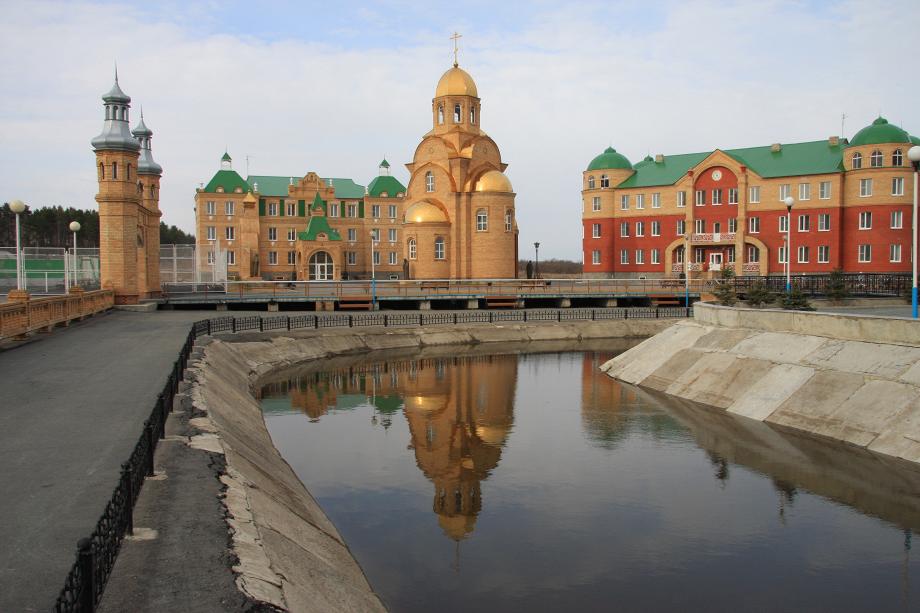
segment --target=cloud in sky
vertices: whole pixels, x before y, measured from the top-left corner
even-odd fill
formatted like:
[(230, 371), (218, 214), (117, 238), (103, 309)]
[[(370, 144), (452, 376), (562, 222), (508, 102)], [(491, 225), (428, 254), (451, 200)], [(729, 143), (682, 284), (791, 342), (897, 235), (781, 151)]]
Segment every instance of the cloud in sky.
[(430, 127), (430, 103), (437, 80), (451, 62), (449, 34), (456, 29), (463, 33), (461, 63), (476, 79), (482, 98), (482, 125), (500, 146), (516, 191), (522, 256), (533, 241), (540, 241), (545, 256), (581, 259), (580, 174), (592, 157), (611, 144), (635, 162), (643, 156), (821, 139), (841, 132), (841, 114), (847, 113), (844, 134), (850, 136), (880, 113), (914, 133), (920, 133), (920, 90), (913, 65), (910, 33), (920, 21), (920, 4), (913, 2), (774, 2), (465, 3), (462, 11), (448, 11), (446, 5), (394, 2), (326, 4), (217, 2), (22, 2), (9, 4), (0, 31), (0, 156), (5, 200), (20, 198), (33, 205), (95, 206), (96, 182), (89, 140), (102, 129), (101, 94), (111, 86), (113, 61), (118, 60), (121, 86), (133, 99), (133, 124), (143, 104), (146, 122), (154, 130), (154, 157), (165, 167), (160, 199), (165, 221), (193, 231), (193, 189), (211, 177), (226, 146), (238, 170), (255, 174), (344, 176), (366, 185), (385, 154), (404, 182), (409, 174), (399, 164), (410, 161), (419, 139)]

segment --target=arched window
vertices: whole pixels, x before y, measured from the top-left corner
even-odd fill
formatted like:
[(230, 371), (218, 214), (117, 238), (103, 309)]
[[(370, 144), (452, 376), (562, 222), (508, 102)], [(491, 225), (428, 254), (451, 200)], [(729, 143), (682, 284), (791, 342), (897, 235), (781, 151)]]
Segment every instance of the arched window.
[(871, 154), (870, 159), (870, 163), (871, 167), (881, 167), (883, 163), (883, 156), (880, 150), (874, 150)]
[(588, 181), (588, 189), (594, 189), (595, 187), (595, 177), (593, 176), (589, 176)]
[(461, 123), (462, 117), (462, 109), (460, 103), (455, 104), (454, 111), (454, 123)]
[(443, 124), (444, 122), (444, 109), (443, 104), (439, 104), (437, 114), (438, 112), (438, 124)]
[(433, 174), (431, 171), (427, 171), (425, 176), (426, 192), (435, 192), (435, 179)]
[(476, 227), (477, 231), (482, 232), (488, 230), (488, 213), (486, 209), (479, 209), (476, 214)]
[(862, 165), (862, 157), (861, 153), (857, 152), (852, 155), (852, 169), (860, 169)]
[(100, 161), (99, 168), (99, 179), (104, 181), (105, 177), (104, 164)]
[(475, 125), (476, 121), (476, 110), (474, 106), (470, 106), (470, 123), (471, 125)]
[(319, 281), (332, 280), (334, 268), (332, 258), (326, 251), (318, 251), (310, 257), (308, 265), (309, 280), (315, 280)]
[(445, 260), (445, 243), (444, 238), (439, 236), (435, 238), (434, 249), (434, 256), (435, 260)]
[(892, 155), (892, 166), (903, 166), (903, 158), (901, 149), (896, 149)]
[(602, 174), (600, 180), (600, 187), (603, 188), (609, 188), (609, 179), (608, 175), (604, 174)]
[(126, 167), (126, 180), (130, 181), (131, 179), (131, 165), (129, 162)]
[(411, 260), (417, 260), (417, 244), (415, 238), (410, 238), (408, 241), (408, 258)]
[(513, 214), (511, 209), (506, 209), (504, 219), (505, 231), (510, 233), (513, 229)]
[(112, 167), (112, 171), (113, 179), (117, 179), (118, 177), (117, 166), (117, 162), (113, 162)]

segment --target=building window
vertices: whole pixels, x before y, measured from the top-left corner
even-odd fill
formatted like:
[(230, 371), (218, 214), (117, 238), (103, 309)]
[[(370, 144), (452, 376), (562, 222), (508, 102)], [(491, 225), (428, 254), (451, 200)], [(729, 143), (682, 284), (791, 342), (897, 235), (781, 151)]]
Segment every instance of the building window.
[(810, 215), (798, 215), (798, 232), (810, 232)]
[(276, 241), (277, 239), (277, 228), (273, 227), (269, 227), (271, 228), (268, 228), (268, 240), (271, 241)]
[(881, 167), (883, 163), (883, 158), (882, 154), (880, 150), (875, 150), (871, 153), (870, 160), (870, 167)]
[(621, 233), (620, 231), (620, 236), (623, 237), (629, 237), (629, 223), (627, 222), (621, 222), (620, 227)]
[(818, 227), (819, 231), (830, 231), (830, 214), (819, 214), (818, 217), (819, 222)]
[(592, 198), (592, 211), (597, 212), (601, 211), (601, 198), (596, 196)]
[(207, 253), (207, 264), (212, 266), (215, 262), (215, 254), (213, 250), (208, 250)]
[(215, 201), (207, 201), (206, 204), (206, 214), (208, 215), (212, 215), (212, 216), (216, 214), (216, 205)]
[(693, 255), (694, 259), (694, 263), (698, 263), (702, 264), (705, 259), (705, 250), (702, 248), (696, 247), (698, 248), (694, 248), (694, 252)]
[(727, 252), (727, 259), (728, 263), (733, 264), (735, 261), (735, 249), (734, 247), (730, 247)]
[(892, 155), (892, 166), (903, 166), (903, 158), (901, 149), (896, 149)]
[(397, 253), (394, 251), (390, 251), (388, 254), (388, 264), (391, 265), (396, 265), (397, 263)]
[(277, 251), (269, 251), (268, 256), (268, 261), (269, 265), (277, 265), (278, 261), (277, 255)]
[(333, 202), (329, 204), (328, 209), (329, 210), (328, 215), (330, 217), (339, 217), (339, 202)]
[(755, 204), (760, 202), (760, 186), (751, 186), (749, 189), (749, 203)]
[(274, 202), (272, 202), (268, 204), (268, 215), (271, 216), (277, 216), (278, 214), (278, 204)]
[(626, 265), (624, 264), (629, 264), (628, 250), (626, 249), (621, 249), (620, 254), (620, 263)]
[(602, 174), (600, 178), (600, 187), (603, 188), (609, 188), (609, 179), (608, 175), (604, 174)]
[(823, 181), (819, 183), (819, 199), (830, 199), (831, 195), (831, 181)]
[(904, 181), (903, 177), (896, 177), (892, 179), (892, 196), (904, 196)]
[(355, 242), (357, 239), (357, 230), (354, 228), (349, 228), (347, 231), (347, 240), (350, 242)]
[(787, 260), (786, 258), (787, 246), (782, 246), (777, 249), (778, 259), (778, 263), (785, 264)]
[(429, 170), (425, 175), (426, 192), (435, 192), (435, 179), (433, 173)]
[(395, 243), (397, 240), (397, 229), (393, 228), (389, 228), (391, 229), (388, 229), (388, 241), (391, 243)]
[(216, 227), (212, 226), (208, 226), (207, 229), (207, 240), (216, 240)]
[(352, 251), (348, 251), (347, 253), (346, 251), (346, 264), (349, 265), (355, 265), (356, 263), (356, 252)]
[(380, 257), (380, 252), (374, 249), (373, 254), (373, 261), (374, 265), (380, 265), (381, 262)]
[(381, 241), (380, 240), (380, 232), (379, 228), (372, 228), (370, 232), (372, 241), (377, 242)]
[(454, 111), (453, 119), (454, 123), (461, 123), (462, 117), (462, 108), (460, 104), (455, 104)]
[(871, 262), (871, 245), (867, 244), (863, 244), (858, 246), (858, 261), (862, 263), (866, 263)]
[(225, 214), (229, 216), (235, 215), (234, 214), (234, 202), (232, 201), (229, 201), (225, 202)]
[(225, 229), (225, 236), (226, 240), (234, 240), (235, 238), (235, 228), (232, 226), (227, 226)]
[(657, 209), (661, 207), (661, 194), (657, 192), (652, 194), (652, 207), (653, 209)]
[(513, 213), (511, 209), (506, 209), (504, 217), (504, 224), (506, 232), (511, 232), (513, 229)]
[(599, 250), (593, 250), (592, 253), (592, 264), (595, 265), (600, 265), (601, 263), (601, 251)]
[(705, 190), (696, 190), (695, 195), (695, 202), (696, 206), (703, 206), (705, 203)]
[(705, 220), (701, 219), (694, 219), (694, 234), (701, 234), (705, 233)]
[(445, 260), (445, 242), (443, 237), (438, 237), (435, 239), (434, 250), (434, 255), (436, 260)]
[(588, 177), (588, 189), (595, 189), (595, 178), (593, 175)]
[(654, 265), (660, 264), (660, 250), (657, 248), (655, 248), (651, 250), (651, 264), (656, 264)]
[(112, 171), (113, 179), (117, 179), (118, 177), (118, 166), (117, 162), (113, 162), (112, 165)]
[(872, 225), (872, 213), (868, 211), (863, 211), (865, 212), (860, 212), (859, 219), (859, 230), (866, 230), (871, 229)]
[(444, 123), (444, 111), (443, 104), (439, 104), (437, 112), (438, 116), (438, 123), (439, 125)]
[(680, 264), (684, 262), (684, 247), (679, 247), (674, 250), (674, 263)]
[(352, 218), (357, 218), (357, 204), (347, 204), (346, 213), (347, 213), (347, 217)]
[(388, 215), (390, 219), (396, 219), (398, 211), (397, 210), (397, 205), (388, 205)]
[(728, 191), (728, 204), (733, 205), (738, 205), (738, 188), (730, 188)]
[(380, 206), (379, 204), (375, 204), (371, 206), (371, 217), (374, 219), (379, 219), (380, 217)]
[(621, 195), (621, 210), (628, 210), (629, 208), (629, 196), (627, 195)]
[(636, 222), (636, 226), (635, 230), (637, 238), (638, 237), (643, 237), (644, 235), (644, 222), (640, 221)]
[(292, 242), (296, 240), (296, 229), (294, 228), (288, 228), (287, 233), (287, 240)]
[(296, 216), (296, 204), (292, 202), (286, 204), (286, 212), (287, 216), (293, 217)]
[(476, 214), (476, 225), (477, 231), (482, 232), (488, 230), (488, 212), (484, 209), (479, 209)]
[(901, 244), (890, 244), (889, 258), (890, 262), (895, 263), (901, 262)]
[(644, 194), (637, 194), (635, 197), (635, 205), (636, 209), (644, 209)]
[(686, 235), (686, 219), (680, 219), (676, 221), (676, 231), (677, 235)]
[(226, 260), (228, 265), (235, 265), (235, 252), (232, 250), (228, 250), (226, 253)]
[(651, 221), (651, 236), (660, 236), (661, 230), (660, 221)]
[(818, 263), (829, 263), (829, 245), (820, 245), (818, 248)]
[(712, 190), (712, 205), (719, 205), (723, 204), (722, 198), (723, 194), (723, 190), (719, 188)]
[(677, 200), (676, 205), (678, 208), (682, 208), (686, 206), (686, 191), (677, 191)]
[(408, 255), (410, 260), (417, 260), (417, 244), (415, 239), (411, 238), (408, 242)]
[(810, 183), (799, 183), (799, 200), (810, 200)]
[(638, 250), (635, 250), (635, 263), (639, 265), (644, 264), (644, 251), (640, 249), (636, 249)]
[(475, 112), (475, 107), (471, 106), (470, 109), (470, 123), (474, 125), (475, 125), (476, 121)]
[(784, 201), (787, 197), (791, 196), (791, 184), (781, 184), (779, 191), (779, 200)]
[(760, 217), (751, 217), (748, 219), (749, 223), (749, 233), (756, 234), (760, 232)]
[(890, 229), (903, 229), (903, 215), (902, 211), (892, 211), (890, 215)]
[(809, 263), (809, 246), (799, 246), (797, 250), (797, 263)]
[(789, 218), (785, 215), (781, 215), (778, 219), (779, 223), (778, 226), (778, 231), (785, 234), (788, 230), (788, 224)]
[(753, 245), (749, 245), (747, 252), (747, 261), (750, 263), (757, 263), (761, 260), (759, 258), (760, 252), (759, 248)]
[(294, 251), (288, 251), (287, 254), (287, 264), (290, 265), (294, 265), (296, 262), (296, 252)]
[(592, 224), (592, 238), (600, 238), (601, 236), (601, 224), (597, 223), (593, 223), (595, 224)]
[(860, 152), (855, 152), (852, 157), (852, 169), (860, 169), (862, 166), (862, 156)]
[(729, 233), (733, 233), (737, 232), (737, 219), (735, 218), (729, 218), (728, 223), (728, 231)]

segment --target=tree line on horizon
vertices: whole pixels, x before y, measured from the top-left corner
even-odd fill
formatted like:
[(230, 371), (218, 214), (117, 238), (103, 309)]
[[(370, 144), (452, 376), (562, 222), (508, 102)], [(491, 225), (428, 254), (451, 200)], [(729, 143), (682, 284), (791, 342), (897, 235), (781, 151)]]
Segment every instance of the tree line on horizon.
[[(99, 216), (97, 210), (83, 210), (72, 207), (50, 206), (39, 208), (28, 207), (21, 217), (21, 243), (23, 247), (73, 247), (73, 234), (69, 229), (70, 222), (75, 221), (80, 222), (81, 228), (77, 235), (77, 247), (99, 247)], [(16, 226), (15, 215), (11, 210), (8, 203), (4, 203), (0, 211), (0, 246), (15, 246), (16, 240), (15, 230)], [(160, 244), (195, 244), (195, 237), (172, 225), (168, 226), (160, 221)]]

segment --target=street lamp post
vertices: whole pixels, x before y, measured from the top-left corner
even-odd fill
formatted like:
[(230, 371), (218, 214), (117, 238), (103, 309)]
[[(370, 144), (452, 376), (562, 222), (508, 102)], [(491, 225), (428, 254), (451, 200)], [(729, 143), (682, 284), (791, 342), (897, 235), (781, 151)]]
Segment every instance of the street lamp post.
[(78, 269), (77, 264), (77, 233), (81, 228), (80, 222), (73, 221), (69, 224), (69, 228), (73, 233), (73, 285), (75, 286), (79, 285), (77, 274)]
[(24, 283), (23, 267), (21, 249), (20, 214), (25, 211), (26, 206), (22, 201), (17, 199), (9, 203), (10, 208), (16, 217), (16, 272), (17, 290), (22, 290)]
[(374, 231), (370, 231), (371, 243), (371, 269), (372, 303), (372, 310), (377, 310), (376, 297), (376, 286), (375, 263), (375, 245), (376, 237)]
[(539, 278), (539, 252), (538, 252), (540, 244), (539, 242), (534, 242), (535, 252), (535, 259), (534, 276), (535, 280)]
[(685, 275), (685, 307), (689, 308), (690, 269), (690, 236), (685, 231), (685, 246), (684, 253)]
[(786, 292), (791, 293), (791, 212), (794, 202), (793, 198), (791, 196), (787, 196), (784, 200), (787, 210), (786, 251)]
[(918, 253), (918, 174), (920, 174), (920, 146), (914, 145), (908, 151), (908, 158), (912, 164), (914, 170), (913, 185), (912, 237), (912, 250), (911, 254), (912, 266), (912, 317), (918, 319)]

